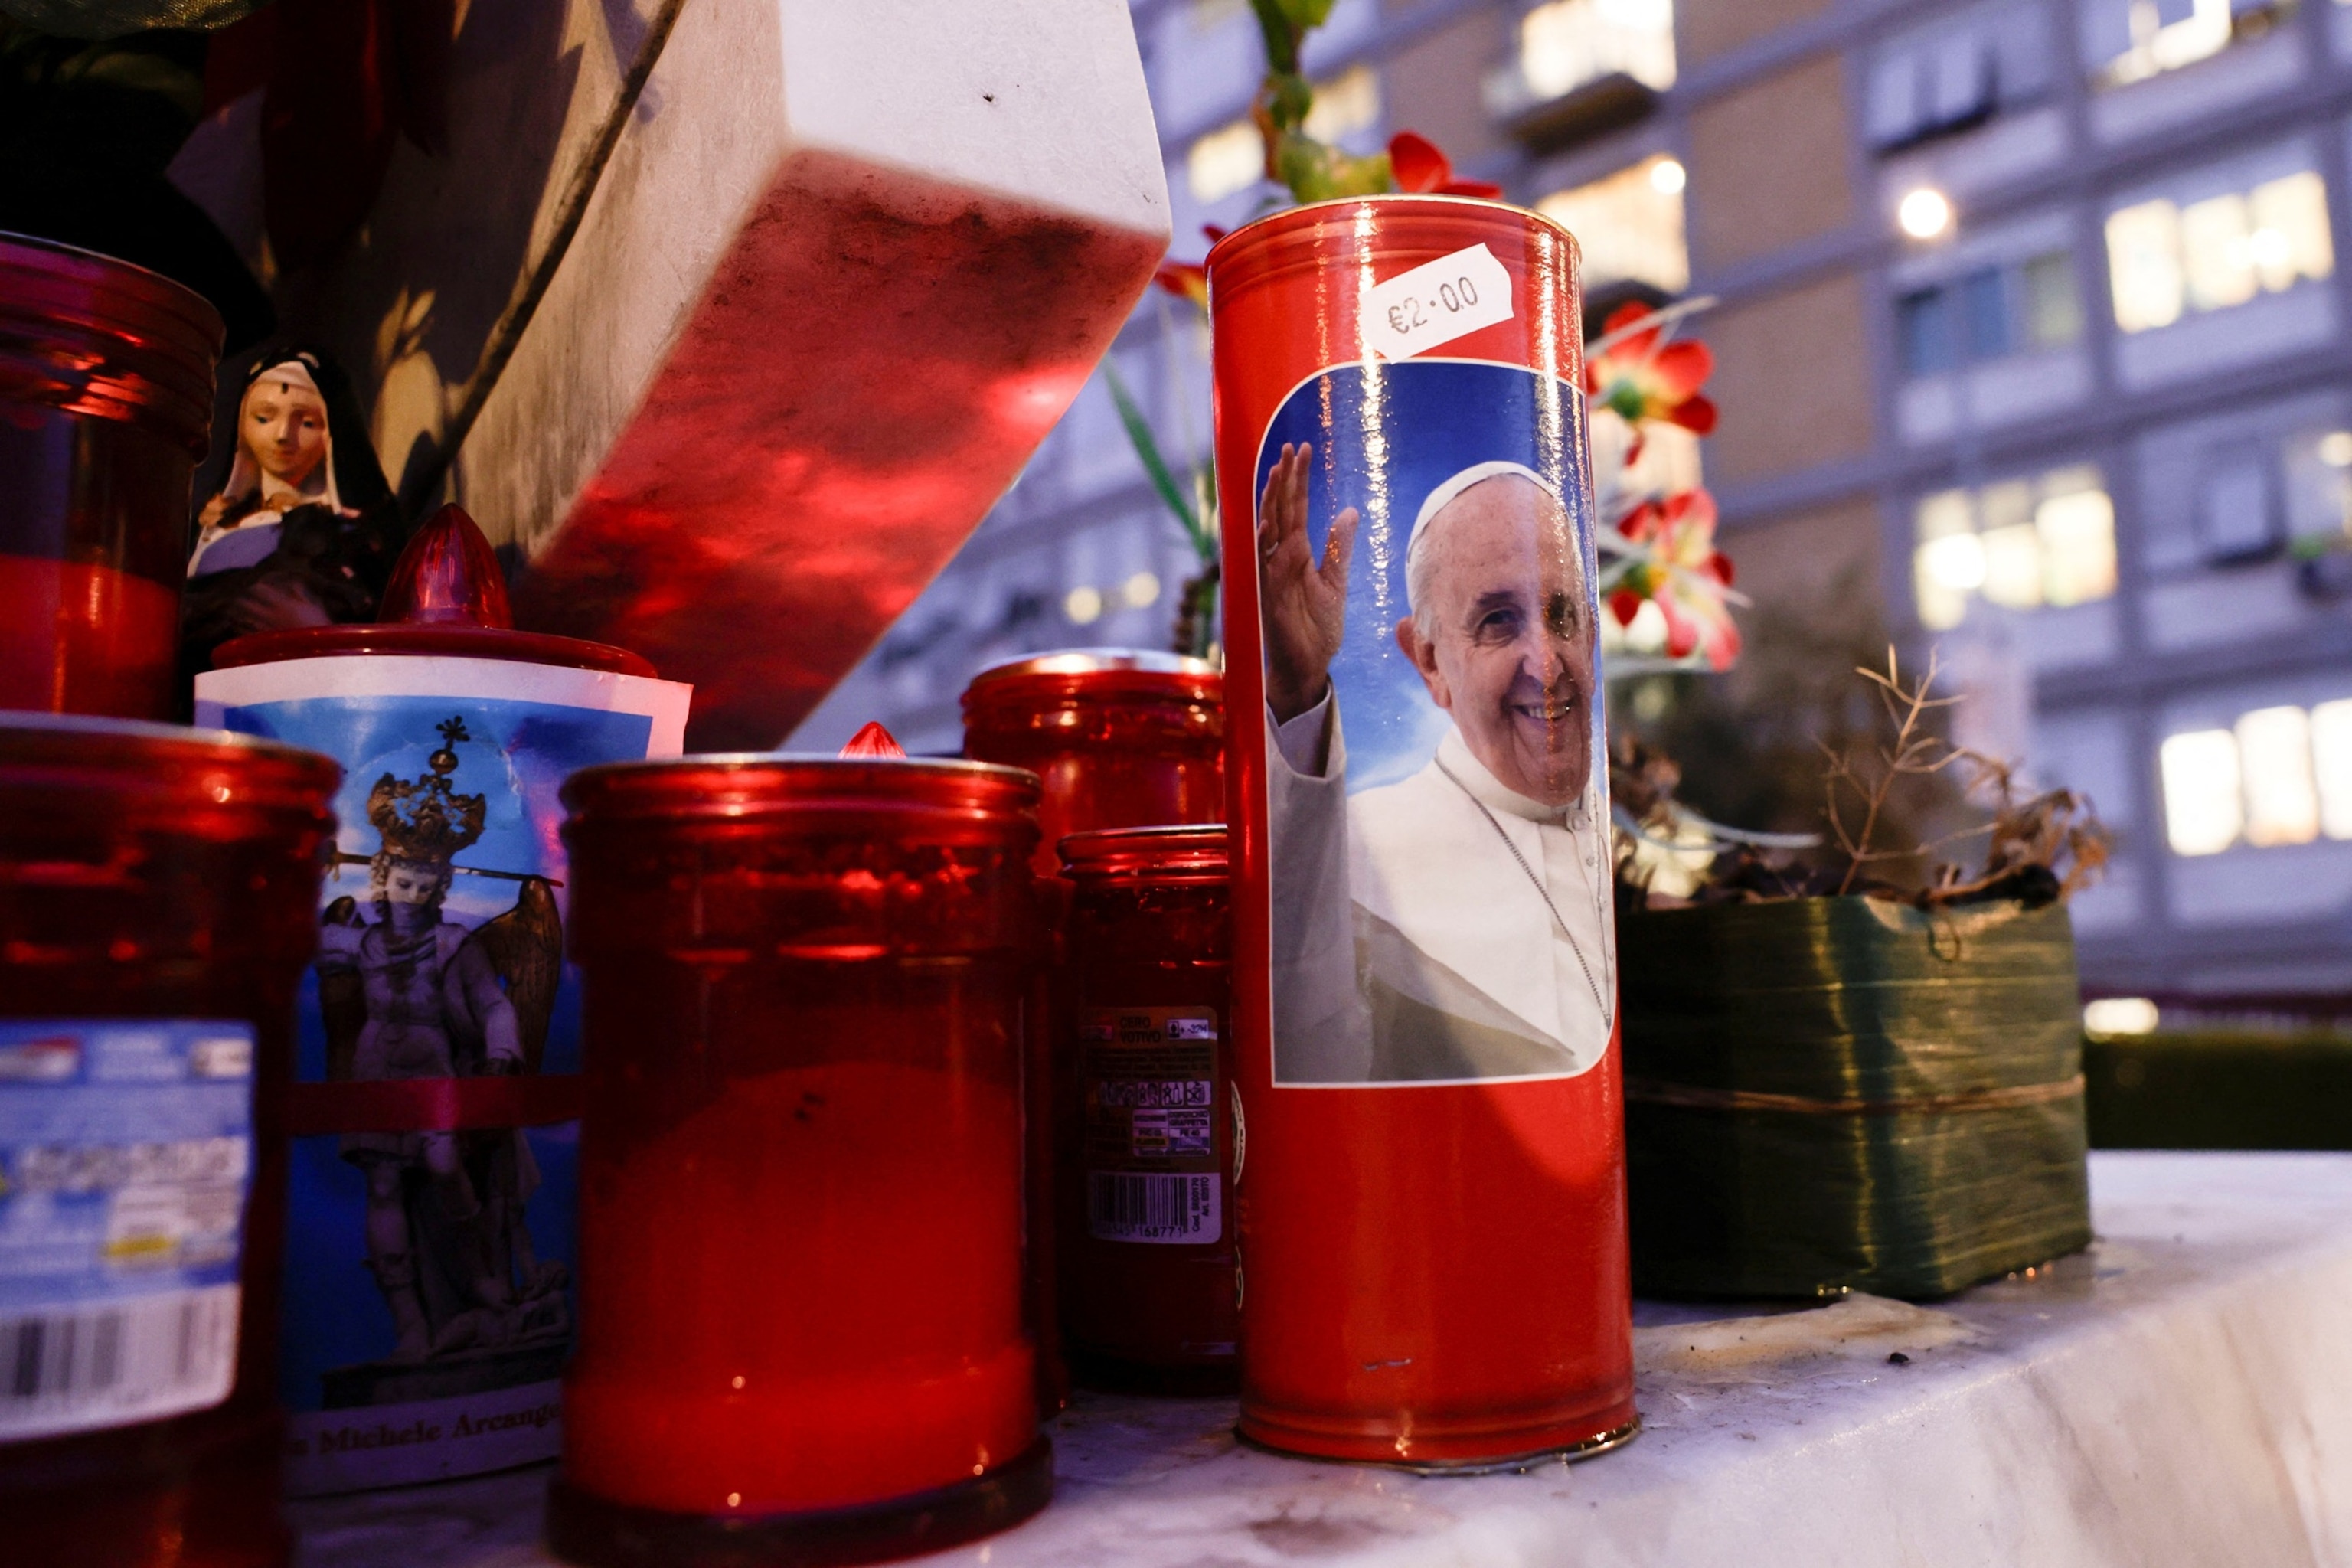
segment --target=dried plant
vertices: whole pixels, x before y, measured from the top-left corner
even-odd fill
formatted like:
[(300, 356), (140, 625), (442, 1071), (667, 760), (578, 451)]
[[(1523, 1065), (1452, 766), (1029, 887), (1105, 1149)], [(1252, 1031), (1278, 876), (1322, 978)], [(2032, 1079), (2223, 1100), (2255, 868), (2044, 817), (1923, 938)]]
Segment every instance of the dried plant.
[[(1871, 684), (1895, 732), (1893, 741), (1864, 752), (1820, 743), (1826, 763), (1823, 773), (1824, 817), (1848, 864), (1834, 891), (1841, 895), (1851, 892), (1865, 866), (1887, 861), (1920, 858), (1926, 849), (1879, 848), (1875, 837), (1889, 795), (1901, 779), (1929, 777), (1952, 768), (1966, 754), (1950, 746), (1927, 722), (1930, 714), (1957, 703), (1958, 698), (1930, 696), (1939, 668), (1932, 650), (1925, 675), (1907, 688), (1903, 682), (1895, 647), (1889, 644), (1885, 671), (1858, 666), (1854, 672)], [(1847, 795), (1853, 797), (1863, 816), (1858, 827), (1849, 826)]]
[(2096, 880), (2112, 853), (2112, 834), (2096, 816), (2087, 798), (2063, 787), (2019, 798), (2013, 764), (1969, 751), (1958, 753), (1973, 773), (1969, 792), (1988, 794), (1996, 801), (1983, 869), (1971, 879), (1955, 866), (1939, 865), (1921, 901), (1931, 906), (1995, 898), (2020, 898), (2032, 904), (2066, 899)]
[[(2063, 788), (2021, 796), (2014, 764), (1948, 742), (1937, 717), (1961, 699), (1934, 692), (1940, 668), (1931, 653), (1923, 675), (1907, 680), (1892, 646), (1884, 668), (1855, 667), (1883, 721), (1877, 733), (1834, 743), (1820, 738), (1822, 811), (1835, 859), (1826, 868), (1786, 852), (1799, 842), (1790, 837), (1716, 828), (1718, 853), (1690, 901), (1702, 903), (1765, 901), (1858, 893), (1906, 900), (1925, 908), (2008, 899), (2036, 905), (2067, 898), (2097, 878), (2113, 844), (2084, 796)], [(1612, 742), (1612, 780), (1620, 812), (1619, 896), (1622, 907), (1664, 907), (1684, 901), (1654, 894), (1630, 852), (1632, 835), (1654, 832), (1684, 808), (1674, 799), (1680, 771), (1662, 752), (1627, 737)], [(1895, 802), (1906, 792), (1915, 798), (1929, 784), (1944, 792), (1955, 805), (1970, 799), (1990, 816), (1974, 826), (1923, 843), (1908, 836), (1920, 830)], [(1988, 840), (1982, 868), (1973, 874), (1933, 858), (1946, 846), (1981, 837)], [(1885, 874), (1900, 861), (1928, 867), (1925, 879)]]

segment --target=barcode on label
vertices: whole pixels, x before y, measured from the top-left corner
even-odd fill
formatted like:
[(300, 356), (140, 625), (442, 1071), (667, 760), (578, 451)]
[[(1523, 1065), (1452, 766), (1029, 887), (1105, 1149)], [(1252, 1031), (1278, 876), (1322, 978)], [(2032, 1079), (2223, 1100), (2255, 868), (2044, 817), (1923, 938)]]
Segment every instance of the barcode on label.
[(206, 1408), (226, 1400), (234, 1379), (240, 1291), (236, 1285), (223, 1285), (32, 1314), (0, 1316), (0, 1441), (102, 1428)]
[(1213, 1174), (1088, 1173), (1089, 1232), (1095, 1238), (1152, 1244), (1201, 1244), (1217, 1241), (1222, 1230), (1219, 1179)]

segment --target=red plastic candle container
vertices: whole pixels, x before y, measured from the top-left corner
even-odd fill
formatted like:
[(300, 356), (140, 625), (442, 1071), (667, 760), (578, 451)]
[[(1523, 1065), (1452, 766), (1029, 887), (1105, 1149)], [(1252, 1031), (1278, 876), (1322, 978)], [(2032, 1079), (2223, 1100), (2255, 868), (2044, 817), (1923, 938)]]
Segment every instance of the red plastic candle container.
[(1051, 1488), (1050, 1449), (1038, 1429), (1033, 1348), (1023, 1321), (1023, 1039), (1040, 936), (1030, 869), (1038, 784), (1025, 772), (970, 763), (744, 756), (593, 767), (565, 785), (573, 895), (572, 952), (583, 973), (586, 1040), (580, 1208), (582, 1288), (576, 1354), (566, 1375), (563, 1458), (548, 1530), (559, 1554), (590, 1564), (866, 1561), (936, 1549), (1009, 1525), (1043, 1506)]
[(185, 574), (192, 473), (208, 447), (215, 370), (225, 331), (216, 311), (194, 291), (137, 267), (60, 245), (0, 236), (0, 708), (168, 720), (173, 714), (173, 681), (181, 586)]
[(1225, 1393), (1236, 1384), (1237, 1284), (1232, 1197), (1234, 1118), (1223, 1038), (1230, 1012), (1230, 918), (1225, 828), (1219, 825), (1100, 830), (1063, 839), (1064, 872), (1075, 885), (1066, 937), (1076, 993), (1073, 1023), (1055, 1062), (1063, 1334), (1081, 1378), (1099, 1385), (1166, 1393)]
[(1590, 468), (1576, 240), (1556, 223), (1499, 204), (1435, 196), (1384, 196), (1303, 205), (1226, 235), (1207, 258), (1223, 539), (1234, 916), (1234, 1064), (1248, 1151), (1236, 1185), (1244, 1279), (1242, 1435), (1306, 1455), (1441, 1468), (1496, 1466), (1607, 1447), (1634, 1431), (1622, 1122)]
[(280, 1080), (291, 1056), (295, 988), (316, 942), (315, 901), (339, 770), (323, 756), (222, 734), (110, 721), (0, 714), (0, 1559), (110, 1568), (263, 1568), (289, 1556), (278, 1507), (280, 1432), (275, 1372), (278, 1250), (287, 1176), (281, 1107), (254, 1089)]
[(1035, 864), (1041, 876), (1055, 876), (1060, 869), (1055, 847), (1066, 835), (1099, 828), (1159, 824), (1214, 823), (1223, 819), (1223, 676), (1208, 661), (1164, 653), (1107, 649), (1051, 653), (990, 668), (974, 679), (963, 695), (967, 757), (1034, 771), (1044, 783), (1038, 817), (1043, 836)]

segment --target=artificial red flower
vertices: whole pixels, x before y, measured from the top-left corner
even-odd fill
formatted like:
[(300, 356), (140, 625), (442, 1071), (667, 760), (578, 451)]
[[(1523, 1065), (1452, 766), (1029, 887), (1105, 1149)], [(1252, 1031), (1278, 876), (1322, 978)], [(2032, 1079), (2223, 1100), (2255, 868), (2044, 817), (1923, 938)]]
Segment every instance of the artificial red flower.
[[(1168, 292), (1191, 300), (1205, 312), (1209, 307), (1204, 264), (1165, 260), (1155, 272), (1155, 282)], [(1212, 247), (1226, 235), (1227, 230), (1217, 225), (1202, 225), (1202, 232)]]
[(1601, 352), (1588, 358), (1585, 372), (1586, 392), (1596, 405), (1608, 407), (1635, 426), (1637, 454), (1640, 422), (1655, 419), (1676, 425), (1703, 437), (1712, 432), (1717, 421), (1717, 406), (1698, 391), (1713, 370), (1712, 353), (1698, 341), (1662, 342), (1664, 327), (1656, 323), (1628, 331), (1653, 312), (1647, 306), (1632, 301), (1612, 313), (1604, 323), (1602, 339), (1617, 338)]
[(1668, 657), (1681, 659), (1697, 649), (1710, 669), (1728, 669), (1740, 653), (1741, 635), (1727, 608), (1734, 572), (1730, 560), (1714, 547), (1717, 515), (1710, 494), (1696, 488), (1656, 501), (1644, 501), (1618, 526), (1617, 533), (1641, 552), (1642, 558), (1626, 572), (1611, 595), (1611, 611), (1621, 625), (1630, 625), (1643, 600), (1655, 601), (1666, 623)]
[(1454, 179), (1449, 159), (1434, 144), (1413, 132), (1401, 131), (1391, 139), (1388, 148), (1394, 182), (1399, 192), (1500, 199), (1502, 187), (1490, 182)]
[(1168, 292), (1189, 300), (1204, 311), (1209, 308), (1205, 268), (1202, 264), (1170, 261), (1162, 262), (1155, 273), (1155, 281)]

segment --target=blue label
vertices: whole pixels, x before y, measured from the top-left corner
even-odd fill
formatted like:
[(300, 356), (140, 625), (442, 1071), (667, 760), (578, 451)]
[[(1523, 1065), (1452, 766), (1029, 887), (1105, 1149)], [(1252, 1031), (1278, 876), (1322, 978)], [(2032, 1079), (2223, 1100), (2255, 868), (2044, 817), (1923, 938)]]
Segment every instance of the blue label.
[(12, 1439), (154, 1418), (219, 1403), (233, 1380), (243, 1227), (253, 1168), (254, 1033), (248, 1022), (142, 1020), (0, 1020), (0, 1438)]

